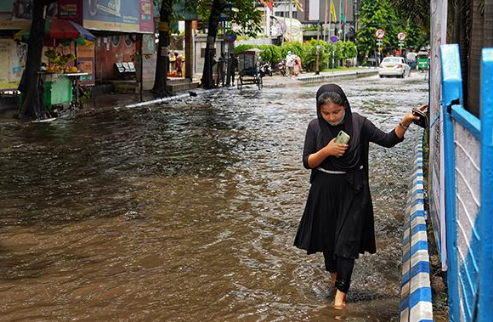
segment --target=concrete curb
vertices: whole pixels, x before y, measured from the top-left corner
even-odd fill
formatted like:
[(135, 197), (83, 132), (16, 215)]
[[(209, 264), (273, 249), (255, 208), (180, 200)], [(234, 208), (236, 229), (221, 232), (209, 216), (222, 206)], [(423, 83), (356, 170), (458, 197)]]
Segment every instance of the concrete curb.
[(296, 80), (303, 82), (319, 81), (327, 79), (338, 78), (346, 78), (370, 76), (378, 74), (378, 70), (364, 70), (360, 71), (356, 71), (340, 72), (324, 74), (317, 75), (303, 76), (297, 77)]
[[(373, 75), (378, 74), (378, 70), (361, 70), (359, 71), (337, 72), (335, 73), (319, 75), (302, 76), (294, 79), (300, 82), (308, 82), (312, 81), (316, 82), (324, 79), (364, 77)], [(190, 90), (186, 93), (182, 93), (174, 96), (168, 97), (126, 105), (126, 106), (115, 107), (116, 110), (124, 108), (135, 108), (152, 105), (159, 104), (165, 102), (186, 98), (190, 96), (190, 92), (192, 92), (197, 96), (214, 91), (229, 90), (229, 88), (225, 88), (221, 87), (222, 88), (208, 89), (210, 90), (196, 89)], [(268, 84), (264, 84), (265, 87), (278, 86), (286, 83), (275, 83), (271, 84), (267, 83)]]
[(407, 220), (404, 226), (403, 241), (402, 275), (401, 284), (400, 322), (433, 322), (433, 311), (430, 280), (430, 269), (428, 248), (427, 229), (425, 218), (424, 203), (423, 151), (422, 137), (417, 141), (413, 163), (414, 163), (411, 174), (411, 182), (406, 211)]
[[(145, 106), (154, 105), (166, 102), (171, 101), (182, 99), (194, 96), (200, 96), (205, 93), (208, 91), (206, 91), (201, 89), (195, 90), (190, 90), (185, 93), (178, 94), (173, 96), (156, 99), (147, 101), (145, 101), (138, 103), (130, 104), (123, 106), (119, 107), (115, 107), (116, 110), (124, 108), (128, 109), (141, 107)], [(216, 89), (211, 89), (214, 90), (218, 90)]]
[(126, 105), (125, 108), (133, 108), (145, 106), (149, 105), (158, 104), (169, 101), (183, 98), (190, 97), (190, 94), (188, 93), (184, 94), (181, 94), (173, 96), (157, 99), (149, 101), (146, 101), (138, 103)]

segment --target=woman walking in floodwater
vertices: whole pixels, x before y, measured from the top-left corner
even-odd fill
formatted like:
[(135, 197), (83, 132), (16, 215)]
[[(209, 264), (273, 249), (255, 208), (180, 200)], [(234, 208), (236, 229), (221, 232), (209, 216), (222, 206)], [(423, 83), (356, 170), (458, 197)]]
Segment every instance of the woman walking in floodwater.
[[(384, 147), (392, 147), (403, 140), (404, 135), (411, 123), (420, 118), (410, 113), (406, 114), (394, 129), (388, 133), (381, 132), (371, 121), (356, 113), (352, 113), (350, 105), (344, 92), (338, 85), (328, 84), (320, 87), (316, 94), (317, 118), (309, 123), (305, 139), (303, 154), (303, 166), (312, 170), (310, 180), (311, 186), (303, 215), (293, 244), (297, 247), (306, 250), (308, 254), (323, 252), (326, 270), (330, 272), (332, 286), (337, 289), (334, 302), (335, 308), (343, 308), (346, 304), (346, 295), (349, 289), (355, 259), (365, 252), (376, 253), (373, 210), (368, 180), (368, 163), (369, 143), (373, 142)], [(423, 105), (419, 109), (424, 112), (428, 105)], [(348, 140), (347, 144), (339, 143)], [(343, 130), (342, 137), (338, 134)]]

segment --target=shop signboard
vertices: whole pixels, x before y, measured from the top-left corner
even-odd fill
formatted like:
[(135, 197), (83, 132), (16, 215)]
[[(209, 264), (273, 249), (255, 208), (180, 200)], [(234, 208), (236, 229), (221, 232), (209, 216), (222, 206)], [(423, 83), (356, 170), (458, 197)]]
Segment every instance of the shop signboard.
[(0, 29), (5, 29), (12, 30), (21, 29), (28, 26), (30, 22), (31, 18), (32, 6), (32, 0), (0, 0)]
[(155, 45), (155, 40), (154, 35), (148, 34), (150, 35), (143, 35), (143, 39), (142, 52), (143, 55), (150, 55), (154, 54), (155, 48), (154, 43)]
[(62, 19), (66, 19), (74, 21), (82, 25), (82, 14), (83, 0), (60, 0), (57, 2), (58, 10), (58, 17)]
[(17, 89), (24, 69), (27, 51), (27, 45), (8, 39), (0, 39), (0, 60), (3, 64), (0, 64), (0, 90), (13, 89)]
[[(87, 29), (111, 31), (121, 32), (154, 33), (154, 25), (153, 0), (59, 0), (56, 5), (52, 5), (48, 14), (50, 16), (58, 14), (58, 17), (73, 20), (81, 24)], [(29, 26), (31, 18), (32, 6), (33, 0), (0, 0), (0, 30), (15, 30), (24, 28)]]
[(83, 26), (88, 29), (122, 32), (147, 33), (154, 33), (153, 6), (153, 0), (88, 0), (84, 2), (83, 11)]
[(89, 75), (81, 76), (81, 85), (95, 85), (95, 46), (96, 45), (92, 44), (87, 46), (77, 46), (77, 58), (78, 68), (82, 73), (86, 73)]

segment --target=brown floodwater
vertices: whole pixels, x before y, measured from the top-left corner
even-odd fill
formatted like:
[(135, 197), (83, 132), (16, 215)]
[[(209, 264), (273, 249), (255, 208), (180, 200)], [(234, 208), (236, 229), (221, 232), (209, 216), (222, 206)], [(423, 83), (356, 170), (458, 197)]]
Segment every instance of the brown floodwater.
[[(72, 119), (60, 119), (50, 123), (31, 123), (4, 117), (0, 119), (0, 321), (398, 321), (402, 229), (406, 196), (416, 129), (411, 130), (403, 143), (392, 149), (371, 146), (371, 186), (376, 216), (377, 254), (362, 256), (356, 263), (346, 311), (337, 311), (330, 306), (333, 299), (321, 254), (308, 256), (292, 245), (309, 187), (309, 172), (302, 167), (301, 154), (306, 126), (315, 115), (315, 93), (320, 83), (253, 90), (221, 90), (152, 107), (91, 110)], [(427, 84), (422, 75), (416, 74), (406, 80), (369, 78), (341, 81), (354, 110), (366, 116), (385, 131), (391, 130), (409, 108), (427, 101)]]

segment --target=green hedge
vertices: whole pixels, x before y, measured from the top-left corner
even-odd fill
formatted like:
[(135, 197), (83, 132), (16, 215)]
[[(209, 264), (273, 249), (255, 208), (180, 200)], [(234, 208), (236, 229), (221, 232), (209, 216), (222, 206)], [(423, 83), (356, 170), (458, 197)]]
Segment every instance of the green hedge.
[[(286, 57), (289, 51), (290, 51), (297, 55), (301, 58), (303, 69), (309, 71), (315, 71), (316, 51), (318, 41), (312, 38), (312, 40), (304, 43), (294, 42), (284, 42), (281, 46), (271, 45), (257, 45), (243, 44), (235, 47), (234, 53), (237, 55), (241, 52), (249, 49), (256, 48), (263, 50), (261, 54), (261, 57), (263, 61), (273, 64), (277, 63), (282, 59)], [(320, 69), (331, 67), (332, 61), (332, 56), (334, 53), (334, 62), (338, 62), (342, 60), (353, 58), (357, 56), (357, 50), (355, 44), (349, 41), (344, 42), (340, 41), (334, 44), (320, 40), (320, 50), (319, 55)]]
[(238, 56), (238, 54), (244, 51), (250, 49), (255, 48), (258, 46), (247, 44), (243, 44), (236, 46), (234, 49), (234, 55), (237, 56)]

